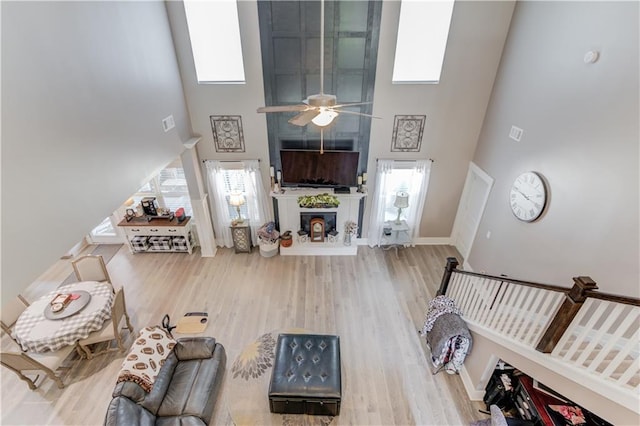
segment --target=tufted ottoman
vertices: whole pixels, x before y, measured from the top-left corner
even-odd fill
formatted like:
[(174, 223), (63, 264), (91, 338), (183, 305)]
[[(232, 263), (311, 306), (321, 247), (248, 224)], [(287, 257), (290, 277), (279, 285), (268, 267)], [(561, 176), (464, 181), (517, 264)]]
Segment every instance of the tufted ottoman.
[(339, 414), (341, 401), (341, 378), (339, 337), (331, 335), (297, 334), (280, 334), (277, 341), (274, 364), (269, 389), (269, 397), (270, 409), (271, 413), (325, 415), (335, 416)]

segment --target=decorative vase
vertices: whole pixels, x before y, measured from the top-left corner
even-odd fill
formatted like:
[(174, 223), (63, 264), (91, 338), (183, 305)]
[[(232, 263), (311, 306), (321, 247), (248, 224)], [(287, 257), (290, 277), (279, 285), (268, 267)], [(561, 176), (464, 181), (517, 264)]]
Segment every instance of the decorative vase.
[(351, 234), (349, 233), (345, 233), (344, 244), (346, 246), (350, 246), (351, 244)]

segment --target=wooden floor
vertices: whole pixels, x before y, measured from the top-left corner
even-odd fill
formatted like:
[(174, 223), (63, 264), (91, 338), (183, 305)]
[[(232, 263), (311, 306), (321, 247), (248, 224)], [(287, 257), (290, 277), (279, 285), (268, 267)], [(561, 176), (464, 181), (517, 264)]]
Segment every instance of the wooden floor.
[[(460, 256), (451, 246), (424, 246), (388, 251), (360, 246), (357, 256), (328, 257), (296, 256), (261, 257), (256, 249), (252, 254), (235, 254), (232, 249), (219, 249), (214, 258), (201, 258), (198, 250), (192, 255), (177, 253), (150, 253), (131, 255), (124, 246), (107, 265), (115, 286), (123, 286), (132, 322), (137, 331), (143, 326), (160, 324), (164, 314), (170, 314), (173, 323), (187, 311), (207, 311), (211, 320), (205, 333), (215, 337), (227, 350), (227, 377), (232, 363), (243, 347), (265, 332), (294, 327), (341, 336), (343, 395), (341, 412), (331, 425), (462, 425), (488, 417), (478, 412), (482, 405), (468, 401), (460, 377), (441, 373), (431, 376), (425, 344), (417, 332), (422, 326), (428, 301), (433, 298), (440, 281), (447, 256)], [(1, 425), (94, 425), (102, 424), (124, 353), (112, 352), (89, 360), (81, 360), (74, 354), (66, 364), (69, 368), (64, 375), (65, 388), (60, 391), (50, 379), (44, 379), (37, 391), (32, 391), (9, 370), (1, 368)], [(70, 260), (60, 260), (24, 293), (29, 301), (57, 287), (72, 271)], [(224, 381), (214, 417), (214, 424), (232, 424)], [(3, 336), (2, 347), (10, 344), (8, 337)]]

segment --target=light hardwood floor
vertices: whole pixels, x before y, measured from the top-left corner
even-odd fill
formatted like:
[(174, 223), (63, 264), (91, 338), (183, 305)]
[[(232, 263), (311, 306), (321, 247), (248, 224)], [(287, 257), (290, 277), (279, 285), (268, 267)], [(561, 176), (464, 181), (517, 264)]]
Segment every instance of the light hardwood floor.
[[(228, 357), (226, 377), (235, 358), (247, 344), (265, 332), (294, 327), (341, 336), (343, 395), (341, 414), (333, 420), (332, 425), (462, 425), (488, 417), (477, 411), (482, 405), (468, 400), (460, 378), (442, 373), (430, 375), (425, 344), (417, 332), (422, 326), (428, 301), (433, 298), (440, 281), (447, 256), (460, 256), (451, 246), (424, 246), (388, 251), (360, 246), (357, 256), (305, 257), (301, 256), (262, 258), (256, 248), (252, 254), (235, 254), (232, 249), (219, 249), (215, 258), (201, 258), (197, 250), (193, 255), (154, 253), (131, 255), (124, 246), (107, 265), (115, 286), (124, 286), (128, 310), (135, 329), (160, 323), (164, 314), (170, 314), (173, 323), (187, 311), (207, 311), (211, 320), (204, 334), (213, 336), (226, 347)], [(112, 352), (89, 360), (81, 360), (75, 355), (65, 364), (70, 368), (64, 375), (65, 389), (59, 390), (51, 380), (45, 379), (36, 391), (32, 391), (9, 370), (1, 368), (1, 425), (39, 424), (84, 425), (102, 424), (124, 353)], [(72, 271), (70, 260), (59, 260), (23, 294), (30, 300), (56, 288)], [(233, 424), (227, 401), (229, 395), (223, 382), (214, 417), (214, 424)], [(7, 336), (2, 337), (3, 348), (10, 343)], [(133, 339), (127, 337), (127, 348)]]

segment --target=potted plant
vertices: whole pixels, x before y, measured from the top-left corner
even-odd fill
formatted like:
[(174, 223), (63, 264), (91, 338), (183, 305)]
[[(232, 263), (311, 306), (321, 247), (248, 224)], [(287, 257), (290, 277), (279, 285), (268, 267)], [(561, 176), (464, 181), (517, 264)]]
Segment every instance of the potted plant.
[(326, 193), (321, 194), (302, 196), (298, 197), (298, 203), (300, 207), (305, 208), (331, 208), (338, 207), (340, 203), (337, 197), (333, 195)]
[(272, 257), (278, 253), (279, 241), (280, 236), (279, 232), (275, 227), (275, 222), (271, 221), (264, 224), (256, 231), (258, 239), (258, 243), (260, 250), (260, 254), (264, 257)]

